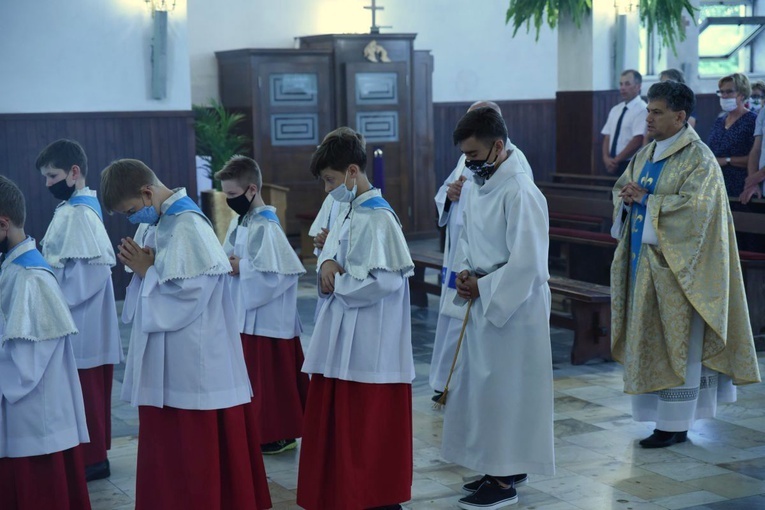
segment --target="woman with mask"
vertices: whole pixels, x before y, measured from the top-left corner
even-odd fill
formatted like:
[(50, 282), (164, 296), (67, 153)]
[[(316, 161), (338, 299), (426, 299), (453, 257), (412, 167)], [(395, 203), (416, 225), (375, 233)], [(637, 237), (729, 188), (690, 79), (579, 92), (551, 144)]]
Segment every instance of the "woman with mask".
[(757, 115), (745, 107), (745, 101), (750, 97), (751, 89), (748, 78), (744, 74), (738, 73), (721, 78), (718, 84), (719, 89), (717, 92), (723, 112), (716, 120), (710, 131), (707, 144), (716, 157), (722, 171), (728, 195), (737, 197), (742, 193), (747, 175), (748, 156), (753, 144), (755, 123)]

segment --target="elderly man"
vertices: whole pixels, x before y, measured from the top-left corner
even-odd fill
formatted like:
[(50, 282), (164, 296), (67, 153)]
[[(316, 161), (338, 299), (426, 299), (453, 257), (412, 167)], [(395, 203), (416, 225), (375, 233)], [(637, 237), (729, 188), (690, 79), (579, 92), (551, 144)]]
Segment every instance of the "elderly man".
[(624, 365), (625, 392), (633, 395), (633, 416), (636, 421), (657, 422), (653, 434), (639, 443), (646, 448), (659, 448), (682, 442), (696, 419), (715, 417), (717, 401), (735, 401), (735, 384), (748, 384), (760, 381), (736, 244), (734, 227), (721, 171), (713, 154), (686, 121), (695, 104), (694, 93), (684, 84), (669, 82), (653, 84), (648, 93), (647, 134), (655, 140), (637, 154), (614, 188), (615, 218), (612, 234), (619, 240), (611, 270), (612, 292), (612, 352), (615, 359)]
[(601, 132), (604, 137), (602, 147), (602, 156), (607, 172), (611, 174), (621, 174), (626, 169), (630, 159), (642, 145), (645, 132), (646, 104), (640, 97), (642, 77), (638, 71), (632, 70), (625, 70), (621, 75), (619, 89), (623, 101), (611, 109), (606, 122)]

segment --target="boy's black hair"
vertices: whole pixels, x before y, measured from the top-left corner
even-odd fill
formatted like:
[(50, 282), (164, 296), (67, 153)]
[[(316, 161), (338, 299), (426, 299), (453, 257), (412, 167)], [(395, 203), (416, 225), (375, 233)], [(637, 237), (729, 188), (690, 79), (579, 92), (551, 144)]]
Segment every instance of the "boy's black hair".
[(364, 136), (347, 127), (341, 127), (329, 133), (324, 139), (313, 154), (310, 166), (310, 170), (313, 176), (318, 178), (322, 170), (330, 169), (343, 172), (352, 164), (356, 164), (364, 173), (367, 159)]
[(498, 139), (504, 142), (508, 139), (508, 133), (506, 125), (501, 115), (493, 109), (488, 107), (483, 107), (467, 112), (459, 121), (453, 133), (453, 142), (456, 145), (469, 138), (474, 137), (479, 141), (489, 147)]

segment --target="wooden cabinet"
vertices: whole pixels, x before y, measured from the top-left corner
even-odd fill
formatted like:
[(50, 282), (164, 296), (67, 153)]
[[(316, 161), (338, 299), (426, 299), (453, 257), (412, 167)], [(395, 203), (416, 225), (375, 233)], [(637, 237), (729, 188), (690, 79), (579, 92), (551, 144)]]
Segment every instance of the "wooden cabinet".
[[(434, 193), (432, 87), (433, 60), (429, 52), (413, 50), (414, 34), (346, 34), (304, 37), (300, 39), (300, 49), (281, 50), (249, 49), (217, 52), (221, 101), (227, 109), (244, 112), (248, 118), (246, 134), (252, 138), (252, 154), (263, 170), (264, 181), (289, 188), (286, 228), (288, 234), (299, 234), (300, 224), (296, 216), (317, 212), (324, 198), (323, 186), (311, 177), (309, 166), (311, 155), (326, 133), (344, 124), (363, 133), (367, 139), (368, 164), (367, 173), (372, 178), (373, 155), (376, 149), (384, 151), (384, 194), (399, 216), (406, 232), (413, 235), (435, 232), (435, 215), (432, 203)], [(363, 51), (372, 40), (384, 49), (391, 62), (369, 62)]]

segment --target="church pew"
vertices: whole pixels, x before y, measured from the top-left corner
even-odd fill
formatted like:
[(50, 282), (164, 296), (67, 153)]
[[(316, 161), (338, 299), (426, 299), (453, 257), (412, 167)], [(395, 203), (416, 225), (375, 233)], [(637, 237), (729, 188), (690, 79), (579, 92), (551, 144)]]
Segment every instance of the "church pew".
[[(570, 313), (554, 311), (550, 319), (552, 326), (574, 330), (574, 340), (571, 352), (571, 364), (582, 364), (592, 359), (599, 358), (610, 360), (610, 292), (608, 287), (561, 277), (551, 277), (549, 283), (552, 294), (567, 299), (570, 304)], [(425, 269), (434, 269), (440, 272), (442, 267), (443, 253), (416, 249), (410, 249), (410, 253), (415, 266), (415, 275), (409, 279), (411, 294), (411, 304), (419, 306), (427, 307), (427, 294), (441, 295), (440, 277), (438, 285), (424, 281)]]
[(581, 174), (559, 173), (555, 172), (552, 176), (553, 182), (559, 183), (563, 183), (567, 182), (581, 184), (592, 184), (612, 187), (620, 176), (612, 175), (599, 175)]

